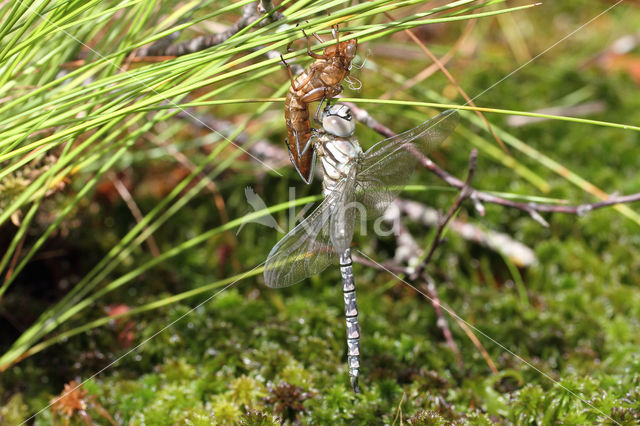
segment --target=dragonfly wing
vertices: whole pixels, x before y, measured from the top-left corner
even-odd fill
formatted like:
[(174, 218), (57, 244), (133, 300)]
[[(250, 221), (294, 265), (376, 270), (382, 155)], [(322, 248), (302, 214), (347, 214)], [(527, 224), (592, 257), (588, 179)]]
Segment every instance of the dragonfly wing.
[[(348, 179), (343, 179), (337, 186), (335, 191), (328, 195), (316, 209), (278, 242), (272, 249), (267, 258), (264, 275), (266, 285), (272, 288), (280, 288), (293, 285), (308, 277), (318, 274), (332, 264), (337, 263), (338, 257), (332, 241), (332, 229), (333, 217), (337, 211), (342, 211), (341, 204), (345, 197), (344, 192)], [(353, 198), (353, 182), (351, 182), (351, 193)], [(353, 233), (353, 225), (350, 232)]]
[(380, 141), (364, 153), (363, 159), (359, 165), (356, 193), (356, 199), (363, 204), (377, 216), (381, 214), (396, 197), (403, 185), (407, 183), (414, 170), (418, 160), (410, 151), (416, 149), (423, 154), (427, 154), (437, 147), (453, 132), (459, 121), (459, 116), (456, 110), (447, 110), (414, 128), (390, 138)]

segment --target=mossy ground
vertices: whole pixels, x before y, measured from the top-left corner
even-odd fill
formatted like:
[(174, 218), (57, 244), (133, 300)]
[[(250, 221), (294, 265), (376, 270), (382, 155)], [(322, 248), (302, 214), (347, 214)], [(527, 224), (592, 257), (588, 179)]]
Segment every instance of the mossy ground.
[[(446, 318), (463, 356), (462, 368), (445, 342), (430, 302), (388, 274), (355, 265), (362, 340), (362, 394), (355, 396), (348, 387), (342, 296), (338, 271), (330, 269), (300, 285), (280, 290), (267, 289), (260, 278), (243, 279), (92, 379), (84, 386), (117, 421), (126, 424), (279, 424), (280, 420), (318, 424), (400, 424), (400, 418), (412, 424), (510, 424), (640, 423), (640, 227), (611, 208), (580, 216), (547, 215), (547, 230), (521, 212), (489, 205), (483, 218), (466, 205), (460, 218), (509, 234), (535, 249), (539, 264), (518, 271), (527, 290), (523, 293), (501, 257), (449, 233), (430, 265), (442, 302), (492, 340), (476, 333), (500, 372), (493, 375), (479, 351), (451, 317)], [(618, 37), (637, 31), (640, 10), (632, 4), (619, 6), (476, 100), (477, 105), (531, 111), (582, 96), (581, 102), (602, 100), (606, 107), (595, 119), (630, 124), (640, 123), (640, 95), (630, 67), (612, 69), (588, 63)], [(119, 324), (93, 330), (23, 361), (2, 374), (0, 419), (10, 425), (41, 408), (71, 380), (87, 378), (185, 313), (208, 296), (202, 295), (131, 319), (130, 343)], [(76, 281), (134, 222), (122, 201), (108, 202), (97, 195), (44, 250), (63, 249), (63, 257), (37, 260), (7, 297), (5, 306), (22, 320), (32, 319), (65, 291), (59, 280)], [(233, 247), (222, 236), (158, 266), (104, 300), (87, 314), (87, 320), (103, 315), (107, 304), (136, 306), (253, 268), (262, 262), (281, 234), (257, 224), (246, 225)], [(508, 131), (608, 192), (639, 192), (639, 133), (557, 121), (547, 121)], [(450, 70), (472, 97), (503, 77), (519, 65), (510, 47), (508, 22), (517, 26), (530, 53), (534, 56), (604, 9), (608, 2), (550, 4), (512, 16), (513, 21), (480, 21), (474, 31), (476, 54), (451, 63)], [(269, 205), (287, 200), (287, 186), (297, 186), (299, 195), (319, 193), (319, 183), (304, 189), (293, 171), (287, 169), (285, 178), (269, 175), (261, 178), (235, 170), (220, 176), (219, 182), (231, 219), (249, 212), (242, 191), (251, 184)], [(162, 250), (221, 223), (209, 195), (203, 194), (153, 235)], [(538, 196), (537, 189), (481, 153), (475, 187)], [(144, 212), (158, 202), (152, 191), (142, 192), (171, 163), (155, 159), (132, 163), (131, 178), (141, 187), (134, 195)], [(553, 189), (549, 195), (584, 203), (592, 198), (519, 152), (513, 155), (547, 180)], [(470, 146), (458, 135), (436, 159), (446, 169), (462, 178)], [(355, 239), (355, 246), (381, 262), (393, 254), (395, 241), (368, 236)], [(420, 54), (398, 65), (397, 58), (371, 56), (378, 65), (410, 77), (428, 65)], [(390, 81), (364, 68), (357, 76), (363, 83), (362, 95), (373, 99), (390, 88)], [(402, 118), (402, 108), (366, 106), (372, 114), (395, 130), (404, 130), (412, 121)], [(433, 192), (406, 195), (446, 210), (454, 198), (453, 193)], [(435, 52), (443, 53), (463, 26), (450, 25), (434, 38)], [(437, 74), (423, 84), (444, 94), (452, 91), (444, 76)], [(408, 224), (417, 241), (426, 248), (433, 237), (431, 230)], [(378, 49), (411, 44), (400, 33)], [(47, 409), (35, 418), (36, 424), (51, 424), (53, 412)], [(420, 170), (414, 182), (439, 184), (437, 180)], [(127, 262), (134, 265), (151, 257), (141, 249)], [(506, 128), (504, 116), (486, 115), (493, 123)], [(20, 331), (8, 329), (3, 349)], [(380, 138), (362, 129), (362, 138), (372, 141)], [(106, 424), (97, 412), (90, 411), (95, 423)], [(640, 63), (639, 47), (629, 57)], [(268, 136), (280, 144), (281, 132)]]

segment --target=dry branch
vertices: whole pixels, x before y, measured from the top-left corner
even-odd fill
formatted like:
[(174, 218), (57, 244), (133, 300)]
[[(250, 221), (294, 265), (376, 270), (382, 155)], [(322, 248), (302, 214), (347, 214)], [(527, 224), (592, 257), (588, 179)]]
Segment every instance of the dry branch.
[(245, 5), (242, 9), (242, 16), (227, 29), (219, 33), (200, 36), (184, 42), (175, 44), (170, 44), (179, 37), (180, 32), (176, 32), (155, 42), (149, 46), (145, 46), (139, 49), (135, 53), (137, 57), (163, 56), (174, 57), (180, 56), (201, 51), (224, 42), (243, 29), (260, 19), (261, 15), (264, 15), (264, 19), (259, 23), (260, 27), (283, 18), (282, 14), (274, 9), (272, 2), (268, 0), (263, 0), (258, 2), (253, 2)]
[[(526, 212), (536, 221), (546, 227), (550, 226), (539, 213), (556, 213), (569, 214), (581, 216), (594, 210), (619, 204), (625, 204), (640, 201), (640, 192), (624, 196), (612, 195), (607, 200), (577, 205), (562, 205), (538, 203), (527, 203), (514, 201), (484, 192), (470, 187), (469, 198), (473, 200), (477, 208), (481, 208), (479, 203), (489, 203), (517, 209)], [(427, 157), (416, 150), (411, 151), (417, 157), (421, 165), (444, 181), (447, 185), (461, 190), (465, 187), (465, 182), (448, 173)], [(349, 105), (357, 119), (385, 137), (392, 137), (397, 134), (379, 123), (365, 110), (351, 103), (344, 103)]]
[[(514, 263), (517, 267), (528, 267), (538, 262), (532, 249), (508, 235), (504, 233), (482, 229), (473, 224), (459, 220), (454, 219), (448, 225), (450, 230), (465, 239), (497, 252), (504, 256)], [(400, 199), (396, 199), (393, 204), (398, 209), (389, 209), (384, 215), (394, 214), (395, 215), (400, 214), (404, 215), (411, 220), (420, 223), (425, 226), (434, 227), (438, 226), (439, 214), (436, 209), (412, 200)], [(388, 218), (391, 222), (395, 218)]]

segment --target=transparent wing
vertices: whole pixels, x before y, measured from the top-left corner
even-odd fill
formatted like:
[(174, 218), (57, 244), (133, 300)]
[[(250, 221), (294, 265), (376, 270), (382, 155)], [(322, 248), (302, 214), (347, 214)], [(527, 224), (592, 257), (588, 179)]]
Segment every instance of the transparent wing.
[(418, 160), (410, 151), (416, 149), (423, 154), (427, 154), (440, 145), (452, 132), (458, 124), (459, 116), (456, 110), (448, 110), (412, 129), (377, 143), (365, 152), (359, 167), (356, 190), (356, 200), (362, 203), (376, 215), (380, 215), (396, 197), (402, 186), (406, 184), (414, 171)]
[(326, 197), (318, 207), (274, 246), (268, 256), (265, 266), (264, 276), (266, 285), (272, 288), (280, 288), (293, 285), (308, 277), (318, 274), (332, 264), (337, 263), (338, 259), (337, 252), (332, 241), (332, 234), (336, 235), (335, 242), (339, 248), (344, 244), (344, 238), (333, 230), (340, 222), (347, 222), (344, 229), (352, 236), (354, 227), (353, 223), (349, 224), (349, 220), (353, 221), (349, 214), (344, 212), (345, 200), (354, 198), (355, 178), (355, 173), (344, 179), (337, 185), (336, 190)]
[(329, 224), (331, 216), (337, 205), (337, 197), (328, 197), (307, 217), (277, 243), (272, 249), (268, 256), (265, 266), (264, 276), (266, 285), (272, 288), (280, 288), (290, 286), (299, 282), (306, 278), (321, 272), (336, 260), (336, 254), (331, 245)]

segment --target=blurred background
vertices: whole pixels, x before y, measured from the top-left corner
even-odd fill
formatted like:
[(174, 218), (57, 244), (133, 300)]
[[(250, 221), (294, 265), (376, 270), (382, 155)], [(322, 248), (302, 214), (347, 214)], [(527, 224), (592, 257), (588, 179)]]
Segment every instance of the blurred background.
[[(17, 424), (38, 412), (35, 424), (82, 423), (88, 417), (98, 424), (446, 424), (638, 423), (640, 417), (640, 287), (640, 215), (635, 204), (600, 209), (583, 215), (542, 214), (548, 228), (523, 211), (487, 204), (484, 217), (467, 200), (426, 269), (432, 281), (408, 280), (428, 298), (390, 274), (369, 265), (354, 264), (361, 326), (362, 394), (351, 393), (347, 374), (343, 302), (339, 270), (333, 267), (297, 286), (276, 290), (265, 287), (260, 266), (283, 233), (252, 220), (246, 189), (260, 197), (281, 229), (289, 230), (290, 194), (319, 201), (321, 179), (305, 186), (287, 158), (283, 99), (290, 82), (278, 56), (295, 39), (289, 62), (305, 67), (311, 63), (300, 28), (318, 32), (329, 44), (331, 23), (339, 21), (341, 33), (358, 37), (358, 55), (351, 76), (357, 91), (345, 84), (344, 96), (396, 133), (404, 132), (438, 113), (430, 104), (465, 105), (461, 89), (480, 107), (492, 130), (472, 111), (462, 111), (459, 128), (431, 158), (444, 170), (464, 181), (470, 150), (480, 150), (472, 186), (526, 202), (582, 204), (610, 195), (640, 192), (638, 127), (640, 120), (640, 3), (631, 1), (549, 2), (529, 8), (525, 1), (409, 1), (405, 2), (275, 1), (269, 15), (243, 28), (238, 27), (252, 2), (148, 1), (12, 2), (0, 4), (0, 132), (0, 372), (0, 424)], [(400, 218), (414, 244), (409, 246), (393, 236), (355, 235), (353, 246), (376, 261), (405, 268), (409, 260), (423, 260), (435, 236), (435, 221), (417, 220), (405, 211)], [(459, 193), (421, 167), (399, 199), (431, 217), (449, 209)], [(221, 39), (188, 53), (167, 48), (214, 33)], [(356, 132), (364, 148), (384, 138), (360, 123)], [(515, 115), (490, 109), (578, 117), (585, 122)], [(445, 310), (434, 309), (435, 294)]]

